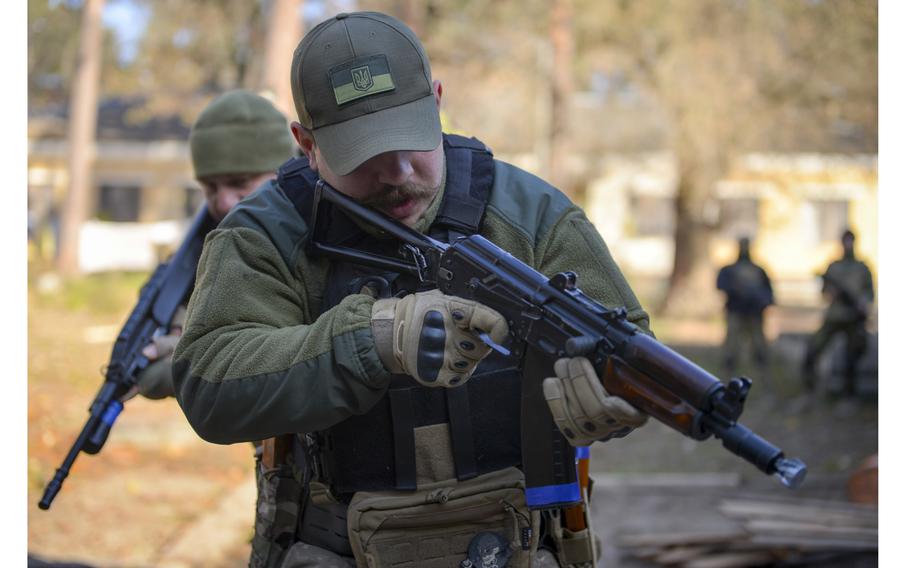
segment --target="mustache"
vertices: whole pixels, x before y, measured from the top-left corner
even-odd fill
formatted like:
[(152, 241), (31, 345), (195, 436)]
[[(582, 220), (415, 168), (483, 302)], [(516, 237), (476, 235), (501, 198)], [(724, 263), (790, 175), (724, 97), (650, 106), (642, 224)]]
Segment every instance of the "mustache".
[(372, 195), (363, 199), (361, 203), (366, 206), (378, 209), (385, 209), (402, 203), (410, 199), (420, 200), (428, 198), (434, 195), (437, 188), (428, 187), (408, 182), (402, 185), (396, 186), (386, 185), (379, 191)]

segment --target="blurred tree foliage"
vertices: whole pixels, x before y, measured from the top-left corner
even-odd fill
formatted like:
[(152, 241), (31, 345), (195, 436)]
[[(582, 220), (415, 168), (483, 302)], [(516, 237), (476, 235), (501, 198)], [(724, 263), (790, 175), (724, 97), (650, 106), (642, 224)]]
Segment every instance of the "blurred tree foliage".
[(676, 203), (675, 256), (669, 291), (661, 310), (673, 313), (698, 311), (702, 290), (709, 289), (715, 272), (703, 252), (715, 223), (712, 191), (717, 180), (726, 173), (737, 155), (749, 150), (877, 152), (877, 3), (857, 0), (669, 0), (660, 2), (579, 0), (588, 16), (577, 23), (581, 66), (607, 74), (620, 74), (657, 103), (665, 120), (664, 146), (674, 151), (679, 177)]
[[(126, 63), (118, 59), (117, 38), (110, 29), (105, 29), (102, 96), (141, 97), (143, 104), (135, 109), (129, 119), (141, 122), (150, 118), (178, 114), (189, 124), (213, 95), (232, 88), (253, 87), (260, 77), (250, 70), (259, 63), (263, 40), (262, 3), (245, 0), (128, 0), (131, 5), (148, 10), (150, 16), (134, 58)], [(77, 0), (29, 0), (28, 20), (29, 30), (29, 105), (64, 104), (68, 97), (78, 38), (79, 18), (82, 2)]]
[[(75, 55), (78, 51), (82, 1), (70, 0), (28, 0), (28, 9), (27, 35), (28, 43), (28, 87), (29, 107), (57, 104), (65, 107), (68, 100), (76, 62)], [(116, 61), (116, 42), (112, 33), (105, 31), (102, 50), (103, 68), (112, 67)]]
[[(151, 17), (130, 73), (131, 85), (122, 85), (124, 93), (141, 93), (149, 98), (142, 112), (152, 115), (180, 114), (189, 124), (213, 95), (233, 88), (252, 87), (257, 79), (251, 71), (258, 53), (262, 52), (262, 3), (245, 0), (141, 0), (151, 11)], [(136, 116), (137, 121), (146, 117)]]
[[(561, 183), (567, 190), (599, 171), (602, 155), (619, 151), (671, 150), (679, 171), (676, 234), (677, 247), (669, 307), (701, 305), (696, 295), (713, 276), (702, 251), (715, 222), (713, 187), (738, 156), (747, 151), (877, 152), (877, 1), (861, 0), (570, 0), (574, 55), (568, 77), (574, 93), (560, 111), (553, 112), (554, 55), (551, 1), (493, 2), (486, 0), (360, 0), (343, 9), (381, 10), (404, 19), (422, 36), (433, 64), (435, 76), (443, 80), (445, 113), (454, 129), (479, 136), (500, 154), (535, 153), (544, 165), (552, 148), (576, 178)], [(127, 65), (116, 63), (114, 40), (106, 38), (102, 93), (142, 95), (147, 100), (141, 112), (149, 116), (180, 112), (189, 123), (212, 94), (234, 87), (256, 87), (263, 48), (266, 0), (121, 0), (142, 5), (152, 13), (135, 59)], [(65, 100), (78, 23), (76, 0), (29, 0), (29, 103)], [(551, 139), (554, 131), (562, 131), (569, 142), (556, 148)], [(309, 0), (331, 12), (337, 3)]]

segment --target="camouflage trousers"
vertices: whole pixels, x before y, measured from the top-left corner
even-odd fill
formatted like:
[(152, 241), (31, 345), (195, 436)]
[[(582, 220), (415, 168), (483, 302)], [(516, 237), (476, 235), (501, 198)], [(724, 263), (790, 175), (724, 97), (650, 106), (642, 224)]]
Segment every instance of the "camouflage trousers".
[(723, 345), (724, 357), (724, 372), (731, 375), (736, 371), (740, 354), (744, 362), (750, 349), (753, 359), (763, 373), (766, 369), (768, 362), (768, 345), (763, 330), (763, 317), (761, 313), (755, 314), (744, 314), (726, 311), (727, 334)]
[(868, 347), (864, 320), (841, 322), (826, 320), (821, 327), (810, 339), (803, 366), (803, 381), (807, 390), (813, 389), (816, 381), (815, 370), (815, 362), (835, 336), (842, 333), (846, 336), (846, 351), (843, 355), (845, 362), (844, 368), (845, 376), (844, 393), (849, 396), (855, 394), (858, 371), (857, 369), (859, 361)]
[[(257, 459), (256, 466), (257, 495), (256, 512), (251, 554), (249, 562), (250, 568), (271, 568), (278, 566), (286, 552), (294, 544), (298, 519), (304, 496), (303, 486), (294, 475), (294, 470), (290, 464), (284, 463), (269, 469), (261, 460)], [(311, 564), (300, 564), (305, 567)]]

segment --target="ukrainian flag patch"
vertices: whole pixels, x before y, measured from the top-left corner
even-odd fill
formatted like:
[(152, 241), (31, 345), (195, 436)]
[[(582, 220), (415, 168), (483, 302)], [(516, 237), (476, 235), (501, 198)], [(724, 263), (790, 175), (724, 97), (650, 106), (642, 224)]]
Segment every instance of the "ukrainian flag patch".
[(330, 74), (333, 90), (338, 106), (361, 98), (395, 89), (386, 55), (375, 55), (373, 56), (357, 58), (345, 64), (331, 69)]

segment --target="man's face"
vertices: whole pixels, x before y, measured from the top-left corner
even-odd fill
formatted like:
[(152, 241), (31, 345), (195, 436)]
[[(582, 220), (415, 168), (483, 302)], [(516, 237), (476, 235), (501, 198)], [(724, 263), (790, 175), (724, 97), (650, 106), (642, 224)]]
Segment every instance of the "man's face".
[(849, 256), (853, 254), (854, 250), (854, 246), (855, 238), (849, 235), (847, 235), (842, 238), (842, 243), (845, 255)]
[[(332, 187), (365, 205), (374, 208), (407, 225), (414, 225), (427, 209), (443, 184), (444, 152), (442, 142), (434, 150), (422, 152), (416, 151), (397, 151), (382, 153), (371, 158), (346, 175), (340, 175), (331, 170), (311, 134), (295, 121), (292, 125), (292, 131), (299, 145), (310, 162), (310, 166)], [(438, 110), (441, 102), (442, 88), (440, 81), (432, 81)]]
[(407, 225), (413, 225), (424, 213), (441, 187), (444, 162), (442, 143), (436, 149), (426, 152), (399, 151), (380, 154), (368, 160), (346, 175), (338, 175), (329, 168), (318, 148), (314, 146), (315, 169), (324, 180), (339, 191), (367, 206), (374, 208)]
[(264, 182), (275, 177), (275, 172), (265, 172), (263, 173), (250, 173), (222, 174), (207, 176), (197, 179), (203, 188), (208, 209), (211, 215), (220, 222), (234, 206)]

